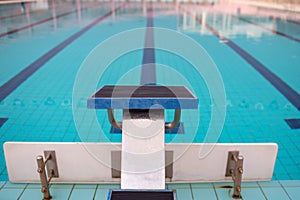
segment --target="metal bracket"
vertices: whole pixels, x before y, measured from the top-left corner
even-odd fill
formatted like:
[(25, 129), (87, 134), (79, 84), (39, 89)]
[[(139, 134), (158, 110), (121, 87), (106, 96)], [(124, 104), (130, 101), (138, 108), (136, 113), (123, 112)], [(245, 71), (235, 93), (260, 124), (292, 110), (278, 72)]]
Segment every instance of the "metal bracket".
[(227, 166), (225, 176), (227, 177), (231, 176), (234, 183), (234, 193), (232, 197), (235, 198), (241, 198), (241, 184), (243, 169), (243, 160), (244, 160), (243, 156), (239, 155), (239, 151), (229, 151), (228, 153)]
[[(50, 194), (49, 187), (49, 183), (50, 183), (52, 178), (55, 177), (59, 177), (58, 171), (56, 158), (55, 151), (44, 151), (45, 158), (45, 162), (42, 155), (38, 155), (36, 158), (38, 167), (37, 172), (39, 173), (42, 186), (41, 192), (45, 195), (44, 196), (43, 200), (49, 200), (53, 197)], [(46, 168), (47, 170), (47, 175), (46, 172)], [(47, 177), (48, 174), (48, 179)]]
[(55, 151), (44, 151), (44, 157), (47, 158), (49, 157), (50, 158), (46, 163), (45, 162), (46, 166), (48, 177), (52, 176), (54, 178), (58, 178), (59, 176), (57, 164)]
[[(181, 109), (175, 109), (175, 111), (174, 118), (172, 122), (168, 123), (165, 124), (165, 130), (169, 130), (175, 128), (178, 123), (179, 123), (181, 114)], [(109, 121), (112, 126), (117, 129), (122, 130), (122, 124), (116, 121), (114, 117), (113, 109), (107, 109)]]

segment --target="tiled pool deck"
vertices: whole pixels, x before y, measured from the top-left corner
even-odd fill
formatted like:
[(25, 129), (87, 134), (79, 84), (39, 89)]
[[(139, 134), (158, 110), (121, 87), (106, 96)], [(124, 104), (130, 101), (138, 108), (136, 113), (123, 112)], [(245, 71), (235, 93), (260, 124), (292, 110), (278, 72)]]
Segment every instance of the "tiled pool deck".
[[(299, 199), (300, 195), (300, 181), (281, 181), (259, 182), (248, 182), (242, 183), (242, 199), (256, 200), (265, 199), (271, 200), (276, 199), (284, 200), (289, 199)], [(50, 191), (53, 199), (62, 200), (87, 200), (94, 199), (98, 200), (107, 199), (109, 189), (120, 188), (120, 184), (51, 184)], [(182, 200), (190, 200), (207, 199), (211, 200), (215, 199), (224, 200), (231, 199), (232, 190), (233, 189), (227, 186), (232, 186), (232, 183), (193, 183), (189, 184), (167, 184), (166, 187), (172, 190), (176, 190), (177, 199)], [(40, 184), (15, 184), (8, 182), (0, 182), (0, 199), (4, 198), (6, 200), (14, 200), (18, 199), (27, 200), (42, 199), (41, 186)]]

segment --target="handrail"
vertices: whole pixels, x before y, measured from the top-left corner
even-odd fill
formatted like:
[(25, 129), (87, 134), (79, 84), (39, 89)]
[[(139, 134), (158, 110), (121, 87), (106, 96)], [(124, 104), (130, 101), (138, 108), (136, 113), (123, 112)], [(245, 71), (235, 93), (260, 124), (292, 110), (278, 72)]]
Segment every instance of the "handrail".
[[(179, 123), (181, 114), (181, 109), (175, 109), (175, 111), (174, 118), (172, 122), (168, 123), (165, 124), (165, 130), (169, 130), (175, 128), (178, 123)], [(120, 129), (118, 130), (122, 130), (122, 124), (116, 121), (114, 117), (113, 109), (107, 109), (109, 121), (111, 125), (115, 128)]]
[(165, 124), (165, 130), (169, 130), (175, 128), (178, 123), (179, 123), (181, 114), (181, 109), (175, 109), (175, 111), (174, 118), (172, 122), (168, 123)]
[(122, 130), (122, 126), (121, 123), (117, 122), (114, 117), (113, 110), (114, 109), (107, 109), (109, 121), (111, 125), (115, 128)]

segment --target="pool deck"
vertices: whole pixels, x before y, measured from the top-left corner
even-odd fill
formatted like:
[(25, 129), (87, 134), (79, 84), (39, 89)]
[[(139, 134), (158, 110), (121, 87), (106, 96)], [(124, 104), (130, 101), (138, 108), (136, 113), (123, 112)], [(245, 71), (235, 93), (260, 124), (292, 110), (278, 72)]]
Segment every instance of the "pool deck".
[[(242, 199), (270, 199), (268, 200), (276, 199), (280, 199), (284, 200), (289, 199), (297, 199), (300, 195), (300, 181), (298, 180), (294, 181), (289, 180), (285, 181), (254, 182), (248, 182), (242, 183)], [(202, 183), (180, 184), (166, 184), (167, 189), (176, 190), (177, 199), (182, 200), (186, 200), (191, 199), (195, 200), (200, 199), (217, 199), (221, 200), (234, 199), (231, 197), (232, 191), (232, 183)], [(53, 199), (64, 200), (68, 199), (70, 200), (83, 199), (87, 200), (92, 199), (100, 200), (101, 199), (107, 199), (109, 189), (116, 189), (120, 188), (120, 184), (51, 184), (50, 191)], [(41, 184), (17, 184), (9, 182), (0, 182), (0, 198), (5, 197), (6, 200), (15, 199), (29, 200), (42, 198), (41, 188)]]

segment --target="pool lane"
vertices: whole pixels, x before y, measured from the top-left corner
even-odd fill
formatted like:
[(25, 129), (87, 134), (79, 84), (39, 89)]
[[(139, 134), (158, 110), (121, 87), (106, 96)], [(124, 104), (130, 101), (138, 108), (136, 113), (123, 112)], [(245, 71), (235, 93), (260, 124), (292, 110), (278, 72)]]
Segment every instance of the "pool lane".
[(82, 29), (68, 38), (58, 45), (52, 49), (35, 61), (28, 66), (12, 78), (7, 82), (0, 87), (0, 102), (4, 99), (18, 87), (25, 81), (34, 73), (53, 57), (71, 43), (90, 29), (97, 24), (102, 21), (113, 13), (113, 12), (118, 10), (125, 6), (126, 2), (120, 6), (116, 7), (115, 9), (108, 12), (104, 15), (100, 17)]
[(299, 25), (300, 25), (300, 21), (290, 20), (292, 19), (288, 19), (285, 21), (292, 23)]
[[(270, 17), (269, 18), (254, 16), (239, 16), (242, 18), (251, 21), (260, 25), (264, 27), (260, 27), (263, 30), (265, 30), (272, 34), (276, 34), (276, 31), (281, 32), (285, 34), (294, 38), (300, 39), (300, 23), (298, 24), (297, 25), (297, 21), (293, 21), (293, 20)], [(266, 27), (269, 29), (269, 30), (267, 30), (263, 28)], [(271, 31), (270, 30), (274, 30), (273, 32)]]
[(156, 75), (155, 56), (155, 48), (148, 48), (150, 47), (154, 47), (154, 32), (152, 28), (154, 26), (153, 23), (153, 14), (152, 3), (149, 3), (147, 18), (147, 26), (145, 38), (145, 42), (143, 54), (142, 69), (140, 85), (155, 85), (156, 83)]
[[(48, 6), (50, 7), (46, 9), (32, 10), (28, 9), (27, 12), (26, 12), (21, 15), (17, 15), (11, 18), (7, 18), (2, 20), (0, 20), (0, 34), (3, 35), (7, 32), (8, 32), (20, 29), (23, 30), (27, 26), (31, 24), (35, 26), (34, 24), (40, 21), (42, 21), (46, 19), (58, 16), (68, 12), (74, 11), (75, 9), (69, 6), (55, 7)], [(20, 5), (16, 4), (15, 6), (16, 8)]]
[[(21, 16), (25, 16), (25, 13), (18, 13), (20, 14), (9, 15), (0, 17), (0, 20), (3, 20), (16, 17)], [(31, 11), (30, 13), (32, 13)]]
[[(71, 14), (79, 12), (78, 11), (76, 8), (75, 10), (67, 11), (69, 12), (64, 12), (60, 14), (54, 16), (52, 15), (51, 17), (29, 24), (23, 26), (3, 33), (0, 33), (0, 38), (3, 37), (7, 36), (11, 34), (17, 33), (17, 32), (25, 30), (30, 28), (30, 29), (36, 26), (46, 23), (50, 21), (56, 20), (62, 17), (64, 17)], [(81, 11), (85, 10), (88, 7), (81, 7), (80, 10)], [(101, 4), (97, 6), (98, 7), (102, 6), (101, 5)], [(103, 2), (102, 3), (103, 5)]]
[(0, 34), (0, 38), (6, 36), (11, 35), (9, 34), (13, 34), (17, 32), (22, 31), (27, 29), (32, 28), (36, 26), (53, 20), (56, 19), (63, 17), (76, 12), (76, 10), (75, 10), (68, 12), (58, 15), (54, 18), (55, 17), (51, 17), (40, 21), (37, 21), (37, 22), (26, 25), (19, 28), (14, 29), (7, 32), (2, 33)]
[[(104, 14), (111, 9), (111, 3), (100, 3), (96, 4), (85, 4), (85, 7), (92, 7), (87, 9), (79, 15), (75, 13), (58, 19), (52, 22), (44, 23), (29, 29), (22, 31), (0, 38), (0, 68), (2, 69), (0, 75), (0, 86), (2, 85), (22, 70), (27, 66), (72, 35), (74, 34), (100, 16)], [(44, 12), (40, 14), (40, 18), (44, 19), (46, 15), (50, 15), (49, 12)], [(10, 26), (16, 27), (13, 20)], [(81, 15), (81, 19), (77, 18)], [(107, 18), (109, 21), (111, 18)]]
[[(5, 10), (7, 14), (8, 12), (9, 13), (9, 15), (0, 16), (0, 20), (5, 20), (14, 18), (22, 16), (22, 17), (26, 16), (27, 13), (29, 14), (33, 14), (42, 13), (45, 11), (43, 10), (33, 10), (29, 7), (27, 12), (23, 12), (21, 12), (21, 9), (16, 9), (16, 7), (15, 6), (13, 10), (12, 8), (9, 12), (7, 11), (10, 9)], [(55, 10), (62, 9), (65, 13), (66, 9), (70, 8), (70, 6), (56, 7), (58, 6), (54, 7), (58, 9)], [(50, 13), (52, 12), (51, 8), (53, 7), (49, 6), (49, 9), (46, 11)], [(13, 13), (14, 12), (19, 12), (15, 14), (10, 14)], [(28, 2), (27, 4), (33, 4), (29, 2)]]
[[(226, 46), (227, 45), (244, 59), (258, 72), (266, 79), (284, 96), (288, 99), (291, 104), (295, 106), (299, 111), (300, 109), (300, 95), (291, 87), (278, 76), (271, 71), (262, 63), (243, 49), (228, 38), (222, 35), (213, 27), (207, 23), (204, 23), (204, 26), (216, 36), (223, 41), (225, 41)], [(196, 20), (199, 24), (203, 24), (202, 19), (198, 17), (197, 15)], [(190, 14), (192, 14), (188, 11), (185, 11)]]
[[(299, 112), (300, 110), (300, 94), (291, 87), (278, 76), (268, 69), (268, 67), (264, 65), (258, 60), (228, 38), (225, 37), (219, 33), (216, 29), (209, 25), (210, 24), (204, 23), (205, 27), (221, 40), (226, 41), (225, 44), (227, 45), (237, 53), (244, 59), (258, 72), (276, 88)], [(290, 127), (292, 129), (298, 129), (300, 128), (299, 123), (300, 119), (295, 118), (297, 119), (284, 119)], [(201, 25), (202, 21), (201, 18), (197, 17), (196, 16), (196, 21), (198, 21)]]
[[(300, 55), (299, 53), (300, 43), (294, 41), (289, 39), (265, 30), (252, 24), (249, 24), (227, 15), (220, 15), (218, 14), (214, 16), (208, 16), (206, 19), (208, 23), (216, 29), (224, 36), (242, 48), (266, 66), (271, 71), (279, 77), (299, 94), (300, 92), (300, 84), (299, 73)], [(262, 19), (257, 19), (266, 26), (271, 27), (273, 22), (268, 19), (260, 18)], [(284, 23), (286, 24), (279, 27), (289, 27), (286, 31), (290, 30), (290, 23)], [(289, 34), (299, 37), (300, 28), (297, 35), (293, 32)], [(222, 27), (226, 21), (226, 28)], [(292, 31), (296, 29), (292, 28)]]
[(246, 19), (242, 17), (237, 17), (239, 16), (231, 15), (234, 17), (238, 19), (247, 23), (252, 24), (263, 29), (281, 36), (297, 42), (300, 43), (300, 39), (297, 38), (282, 32), (274, 29), (272, 29), (263, 25), (250, 20)]

